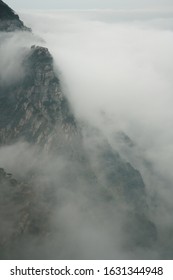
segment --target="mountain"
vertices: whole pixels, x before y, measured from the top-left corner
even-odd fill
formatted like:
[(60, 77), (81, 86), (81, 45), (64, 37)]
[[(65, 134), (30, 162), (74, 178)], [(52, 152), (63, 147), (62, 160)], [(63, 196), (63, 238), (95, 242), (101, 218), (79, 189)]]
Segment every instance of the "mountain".
[(23, 138), (27, 141), (43, 145), (50, 144), (57, 135), (58, 132), (59, 137), (55, 139), (60, 141), (61, 132), (63, 129), (63, 135), (74, 134), (77, 129), (76, 128), (75, 120), (71, 111), (67, 100), (62, 92), (59, 79), (56, 76), (53, 69), (53, 61), (52, 57), (47, 49), (39, 46), (32, 46), (23, 62), (25, 74), (23, 78), (19, 83), (11, 85), (0, 85), (0, 97), (1, 99), (0, 108), (2, 115), (0, 122), (0, 144), (8, 144)]
[(20, 246), (25, 243), (26, 235), (29, 242), (31, 236), (33, 242), (35, 237), (35, 239), (42, 238), (47, 234), (48, 230), (48, 224), (50, 209), (49, 210), (50, 205), (47, 201), (42, 201), (42, 204), (38, 206), (38, 197), (36, 196), (32, 185), (29, 185), (14, 178), (11, 173), (7, 173), (0, 167), (0, 191), (1, 195), (0, 202), (0, 220), (1, 224), (0, 231), (0, 259), (9, 259), (24, 258), (20, 250)]
[[(23, 70), (23, 76), (12, 83), (10, 81), (5, 83), (0, 78), (0, 140), (1, 150), (18, 145), (24, 142), (32, 147), (29, 152), (36, 151), (32, 157), (23, 151), (25, 165), (30, 159), (29, 169), (24, 172), (21, 164), (19, 172), (15, 168), (20, 162), (21, 153), (17, 159), (12, 167), (13, 175), (7, 174), (12, 170), (4, 170), (4, 165), (0, 171), (0, 189), (2, 196), (0, 221), (4, 226), (0, 233), (1, 241), (0, 245), (1, 251), (1, 258), (23, 258), (84, 258), (89, 256), (78, 252), (78, 247), (71, 249), (74, 231), (80, 236), (78, 240), (85, 240), (82, 234), (82, 229), (77, 230), (78, 223), (71, 228), (72, 233), (68, 236), (68, 228), (70, 223), (68, 219), (77, 205), (75, 221), (79, 219), (81, 228), (87, 224), (95, 229), (95, 221), (92, 225), (92, 219), (96, 221), (100, 219), (99, 226), (107, 221), (113, 223), (116, 231), (116, 221), (114, 217), (118, 212), (125, 213), (123, 217), (124, 230), (129, 232), (128, 243), (129, 248), (137, 246), (149, 248), (157, 237), (156, 228), (149, 218), (147, 206), (145, 185), (140, 172), (129, 163), (122, 159), (118, 151), (115, 151), (97, 129), (82, 124), (78, 121), (62, 88), (61, 79), (54, 71), (53, 58), (48, 49), (44, 47), (32, 45), (29, 49), (26, 48), (24, 57), (21, 66)], [(0, 31), (4, 33), (18, 31), (26, 32), (30, 31), (13, 11), (4, 2), (0, 1)], [(61, 214), (64, 205), (68, 206), (64, 215), (68, 222), (63, 224)], [(89, 147), (84, 143), (87, 137), (92, 139)], [(57, 233), (56, 245), (51, 243)], [(106, 218), (99, 217), (103, 211)], [(103, 257), (95, 253), (99, 259)], [(112, 214), (106, 216), (107, 211)], [(53, 253), (49, 253), (52, 247)]]
[(24, 26), (23, 22), (20, 20), (18, 15), (6, 4), (2, 1), (0, 1), (0, 31), (3, 32), (23, 31), (30, 31), (32, 30)]

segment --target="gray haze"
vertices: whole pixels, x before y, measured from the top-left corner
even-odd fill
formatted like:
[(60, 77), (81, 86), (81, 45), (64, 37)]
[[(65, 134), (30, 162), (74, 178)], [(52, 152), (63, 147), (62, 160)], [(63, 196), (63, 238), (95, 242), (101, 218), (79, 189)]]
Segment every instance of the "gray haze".
[(39, 0), (24, 1), (22, 0), (7, 0), (6, 3), (10, 5), (13, 8), (18, 10), (23, 9), (77, 9), (124, 9), (128, 8), (133, 9), (139, 9), (168, 8), (172, 7), (173, 9), (173, 5), (172, 0), (120, 0), (122, 1), (116, 0), (43, 0), (45, 1)]
[[(173, 84), (172, 80), (173, 64), (173, 13), (145, 13), (132, 11), (132, 16), (125, 12), (81, 13), (38, 13), (34, 16), (23, 15), (29, 25), (35, 29), (45, 40), (55, 59), (56, 66), (61, 70), (66, 90), (77, 117), (99, 128), (114, 148), (119, 150), (126, 160), (131, 162), (133, 166), (140, 170), (147, 188), (148, 200), (150, 207), (150, 213), (161, 232), (172, 227), (173, 200), (172, 147), (173, 134), (172, 130), (173, 116), (172, 106), (173, 102)], [(114, 139), (115, 131), (124, 131), (135, 142), (135, 147), (129, 148), (123, 146)]]

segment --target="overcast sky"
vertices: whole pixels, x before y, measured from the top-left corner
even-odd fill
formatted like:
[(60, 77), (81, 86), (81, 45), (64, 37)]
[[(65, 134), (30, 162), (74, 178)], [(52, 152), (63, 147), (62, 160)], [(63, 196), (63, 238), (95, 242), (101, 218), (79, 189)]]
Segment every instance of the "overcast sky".
[(14, 9), (18, 10), (21, 9), (101, 9), (108, 8), (106, 9), (127, 8), (139, 9), (148, 8), (164, 8), (173, 7), (173, 1), (171, 0), (29, 0), (31, 1), (25, 0), (3, 0)]

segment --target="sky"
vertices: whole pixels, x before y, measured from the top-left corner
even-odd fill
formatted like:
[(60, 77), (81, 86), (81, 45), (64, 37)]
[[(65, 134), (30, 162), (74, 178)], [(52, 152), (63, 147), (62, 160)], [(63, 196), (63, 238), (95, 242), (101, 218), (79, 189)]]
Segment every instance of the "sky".
[(20, 0), (7, 0), (3, 1), (5, 2), (13, 8), (18, 10), (21, 9), (123, 9), (127, 8), (136, 9), (149, 9), (162, 8), (173, 7), (173, 1), (171, 0), (116, 0), (43, 0), (32, 0), (28, 1)]

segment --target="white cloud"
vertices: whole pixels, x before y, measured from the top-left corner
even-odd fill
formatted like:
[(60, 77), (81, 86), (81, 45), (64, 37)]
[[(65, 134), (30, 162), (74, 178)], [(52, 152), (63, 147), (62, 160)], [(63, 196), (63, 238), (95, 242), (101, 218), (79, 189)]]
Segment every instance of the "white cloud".
[(39, 42), (38, 38), (36, 38), (31, 34), (27, 32), (20, 32), (10, 33), (0, 32), (0, 55), (1, 59), (0, 68), (0, 79), (1, 85), (5, 83), (6, 84), (11, 84), (22, 78), (24, 73), (23, 61), (30, 48), (30, 46), (36, 42), (38, 43)]
[[(172, 152), (173, 94), (173, 82), (172, 78), (173, 66), (173, 47), (172, 24), (167, 13), (165, 14), (149, 13), (140, 21), (136, 11), (133, 18), (124, 20), (124, 14), (120, 16), (118, 20), (114, 20), (113, 12), (110, 12), (112, 20), (108, 22), (108, 15), (104, 18), (104, 12), (100, 18), (100, 13), (60, 12), (40, 13), (23, 16), (35, 31), (46, 40), (48, 46), (55, 59), (55, 63), (61, 72), (65, 84), (67, 88), (67, 93), (77, 116), (100, 128), (113, 145), (116, 146), (111, 137), (114, 130), (123, 130), (136, 143), (137, 147), (136, 157), (134, 152), (125, 155), (141, 170), (148, 188), (149, 194), (155, 192), (163, 199), (163, 208), (173, 197), (173, 192), (171, 185), (173, 181), (171, 168), (172, 164), (171, 156)], [(143, 167), (143, 159), (152, 163), (155, 174)], [(110, 123), (103, 119), (103, 111)], [(158, 183), (161, 177), (163, 182)], [(162, 194), (166, 191), (166, 196)]]

